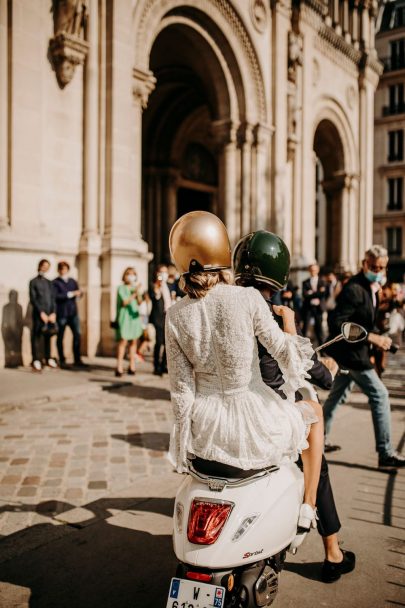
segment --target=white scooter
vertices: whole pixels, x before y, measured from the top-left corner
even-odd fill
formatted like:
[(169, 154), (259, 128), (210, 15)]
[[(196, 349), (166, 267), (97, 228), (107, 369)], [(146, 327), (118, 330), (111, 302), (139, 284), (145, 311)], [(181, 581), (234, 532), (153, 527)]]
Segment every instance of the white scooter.
[[(177, 493), (174, 511), (174, 550), (179, 562), (176, 575), (171, 582), (166, 608), (254, 608), (270, 606), (276, 597), (279, 577), (288, 550), (295, 552), (306, 534), (297, 532), (297, 523), (300, 509), (303, 499), (304, 483), (302, 471), (294, 463), (266, 468), (246, 478), (227, 478), (203, 474), (196, 471), (190, 462), (189, 472)], [(365, 339), (367, 333), (362, 327), (352, 323), (343, 323), (342, 334), (333, 340), (345, 339), (350, 342), (358, 342)], [(300, 390), (304, 398), (317, 399), (316, 393), (310, 383)]]

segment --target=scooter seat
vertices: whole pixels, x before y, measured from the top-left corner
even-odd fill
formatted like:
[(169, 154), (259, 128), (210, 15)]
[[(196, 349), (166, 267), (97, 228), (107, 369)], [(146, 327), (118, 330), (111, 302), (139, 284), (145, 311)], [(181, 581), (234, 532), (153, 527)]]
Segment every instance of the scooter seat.
[(256, 474), (267, 469), (264, 468), (260, 469), (254, 469), (246, 470), (242, 469), (215, 461), (203, 459), (199, 457), (195, 457), (191, 461), (194, 470), (205, 475), (206, 475), (228, 479), (243, 479), (251, 477)]

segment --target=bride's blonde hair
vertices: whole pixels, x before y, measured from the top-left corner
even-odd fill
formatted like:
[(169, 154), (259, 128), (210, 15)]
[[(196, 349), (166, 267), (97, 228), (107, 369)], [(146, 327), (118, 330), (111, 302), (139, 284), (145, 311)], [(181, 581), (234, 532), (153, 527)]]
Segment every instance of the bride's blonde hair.
[(192, 299), (202, 298), (207, 295), (209, 291), (219, 283), (232, 284), (233, 282), (233, 276), (230, 270), (219, 270), (221, 271), (209, 272), (200, 272), (182, 275), (179, 284), (180, 289), (186, 293)]

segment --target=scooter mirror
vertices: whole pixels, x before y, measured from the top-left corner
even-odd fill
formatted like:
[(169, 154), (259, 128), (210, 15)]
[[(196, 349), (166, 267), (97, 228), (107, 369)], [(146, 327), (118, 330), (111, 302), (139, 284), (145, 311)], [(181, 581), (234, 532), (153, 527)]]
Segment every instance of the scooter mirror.
[(343, 337), (346, 341), (351, 343), (355, 343), (363, 341), (367, 338), (367, 332), (364, 327), (356, 323), (350, 322), (346, 322), (341, 325), (341, 330)]

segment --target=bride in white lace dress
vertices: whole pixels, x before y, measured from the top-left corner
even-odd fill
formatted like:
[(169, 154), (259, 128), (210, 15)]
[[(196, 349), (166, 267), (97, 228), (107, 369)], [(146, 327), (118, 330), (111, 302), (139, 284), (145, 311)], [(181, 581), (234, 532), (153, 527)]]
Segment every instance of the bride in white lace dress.
[[(295, 393), (302, 385), (312, 364), (313, 351), (309, 339), (297, 336), (292, 311), (286, 307), (278, 307), (277, 313), (283, 316), (286, 333), (279, 328), (263, 298), (257, 290), (227, 284), (230, 278), (222, 269), (230, 264), (229, 241), (225, 248), (220, 230), (226, 230), (217, 218), (204, 212), (193, 212), (181, 218), (172, 229), (170, 241), (172, 256), (183, 277), (184, 289), (187, 295), (168, 310), (166, 320), (166, 349), (175, 422), (169, 449), (170, 458), (179, 474), (187, 471), (187, 459), (193, 457), (221, 463), (245, 470), (256, 469), (289, 461), (294, 462), (302, 452), (306, 487), (304, 502), (315, 508), (323, 441), (321, 407), (313, 402), (295, 402)], [(260, 370), (256, 337), (277, 361), (283, 374), (285, 401), (263, 382)], [(194, 267), (200, 272), (186, 272)], [(308, 439), (313, 444), (308, 451)]]

